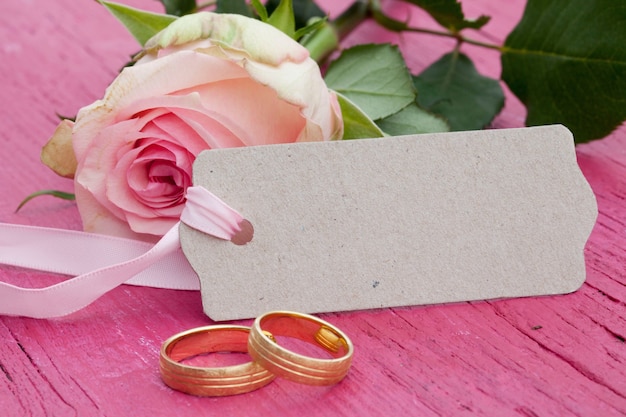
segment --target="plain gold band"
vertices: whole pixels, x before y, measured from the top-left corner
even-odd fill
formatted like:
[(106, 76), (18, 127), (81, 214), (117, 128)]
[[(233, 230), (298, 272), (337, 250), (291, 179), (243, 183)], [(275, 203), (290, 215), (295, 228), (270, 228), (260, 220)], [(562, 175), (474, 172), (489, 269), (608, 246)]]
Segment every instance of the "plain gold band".
[[(311, 315), (285, 311), (277, 311), (267, 313), (257, 318), (251, 328), (248, 340), (248, 352), (256, 362), (277, 376), (297, 382), (309, 385), (333, 385), (345, 377), (350, 367), (353, 354), (353, 345), (349, 338), (339, 329), (327, 322)], [(271, 335), (292, 337), (320, 347), (327, 351), (333, 357), (329, 359), (319, 359), (298, 354), (282, 347), (274, 341)]]
[(265, 386), (274, 379), (274, 375), (257, 363), (251, 362), (232, 366), (211, 368), (191, 366), (180, 363), (180, 361), (197, 355), (214, 352), (247, 352), (247, 344), (250, 328), (242, 326), (224, 325), (215, 325), (192, 329), (172, 336), (163, 343), (160, 354), (160, 370), (163, 381), (170, 387), (176, 390), (199, 396), (225, 396), (249, 392)]

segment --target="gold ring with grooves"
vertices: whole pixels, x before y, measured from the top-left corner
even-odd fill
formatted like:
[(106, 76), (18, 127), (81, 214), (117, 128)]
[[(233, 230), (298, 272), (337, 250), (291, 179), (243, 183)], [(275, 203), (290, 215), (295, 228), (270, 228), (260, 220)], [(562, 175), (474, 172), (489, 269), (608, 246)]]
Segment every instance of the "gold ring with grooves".
[(257, 363), (253, 362), (223, 367), (201, 367), (185, 365), (180, 361), (202, 354), (216, 352), (247, 352), (247, 342), (250, 331), (249, 327), (229, 325), (212, 325), (193, 329), (176, 334), (165, 341), (161, 347), (160, 356), (160, 370), (163, 381), (173, 389), (197, 396), (223, 396), (239, 394), (249, 392), (265, 386), (274, 379), (274, 375)]
[[(354, 350), (351, 340), (340, 330), (331, 324), (314, 316), (300, 313), (285, 311), (274, 311), (259, 316), (252, 325), (248, 341), (248, 352), (256, 362), (277, 376), (297, 382), (309, 385), (331, 385), (337, 383), (345, 377), (350, 367)], [(285, 336), (298, 339), (320, 347), (330, 354), (331, 358), (325, 359), (305, 356), (286, 349), (271, 339), (266, 332), (274, 336)]]

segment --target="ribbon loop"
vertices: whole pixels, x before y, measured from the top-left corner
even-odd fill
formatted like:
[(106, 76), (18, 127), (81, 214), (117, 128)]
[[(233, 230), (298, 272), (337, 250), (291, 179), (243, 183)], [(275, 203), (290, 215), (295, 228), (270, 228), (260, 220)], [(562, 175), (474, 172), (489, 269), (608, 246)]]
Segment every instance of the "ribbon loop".
[(187, 200), (181, 216), (181, 221), (188, 226), (205, 233), (226, 240), (230, 240), (235, 234), (241, 230), (240, 224), (244, 218), (240, 214), (212, 193), (201, 186), (188, 187), (186, 196)]
[[(0, 314), (40, 318), (64, 316), (83, 308), (107, 292), (124, 283), (164, 288), (198, 290), (198, 278), (181, 251), (177, 223), (153, 246), (145, 242), (67, 230), (5, 224), (0, 224), (0, 263), (44, 271), (78, 276), (45, 288), (27, 288), (0, 282)], [(188, 187), (187, 192), (187, 202), (180, 220), (189, 226), (219, 238), (228, 240), (240, 230), (241, 215), (217, 197), (202, 187)]]

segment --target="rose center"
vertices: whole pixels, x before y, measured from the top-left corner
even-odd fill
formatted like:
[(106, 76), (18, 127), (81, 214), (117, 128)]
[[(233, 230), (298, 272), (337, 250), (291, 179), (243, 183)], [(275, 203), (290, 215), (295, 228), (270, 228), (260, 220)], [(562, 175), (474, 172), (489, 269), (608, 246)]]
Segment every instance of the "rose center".
[(182, 176), (180, 170), (172, 165), (168, 160), (168, 162), (162, 161), (156, 161), (149, 165), (151, 165), (149, 169), (148, 180), (149, 183), (165, 184), (175, 186), (182, 186), (185, 184), (181, 184)]
[(129, 186), (139, 201), (154, 209), (176, 206), (184, 202), (185, 190), (191, 183), (191, 167), (194, 157), (185, 150), (177, 149), (172, 149), (172, 144), (168, 142), (168, 148), (157, 143), (152, 143), (144, 148), (129, 168), (127, 177)]

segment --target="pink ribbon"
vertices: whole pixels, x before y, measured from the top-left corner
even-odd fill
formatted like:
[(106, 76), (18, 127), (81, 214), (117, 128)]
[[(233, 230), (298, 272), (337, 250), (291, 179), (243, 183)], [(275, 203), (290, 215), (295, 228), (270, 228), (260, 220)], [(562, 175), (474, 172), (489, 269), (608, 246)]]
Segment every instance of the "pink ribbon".
[[(198, 278), (181, 251), (178, 222), (154, 245), (134, 240), (67, 230), (7, 224), (0, 224), (0, 263), (44, 271), (77, 276), (51, 286), (42, 288), (26, 288), (0, 282), (0, 314), (38, 318), (48, 318), (68, 315), (88, 305), (107, 292), (124, 283), (162, 288), (198, 290), (199, 286)], [(202, 187), (188, 187), (187, 192), (187, 201), (180, 220), (187, 225), (215, 237), (228, 240), (239, 231), (243, 217), (220, 199)]]

